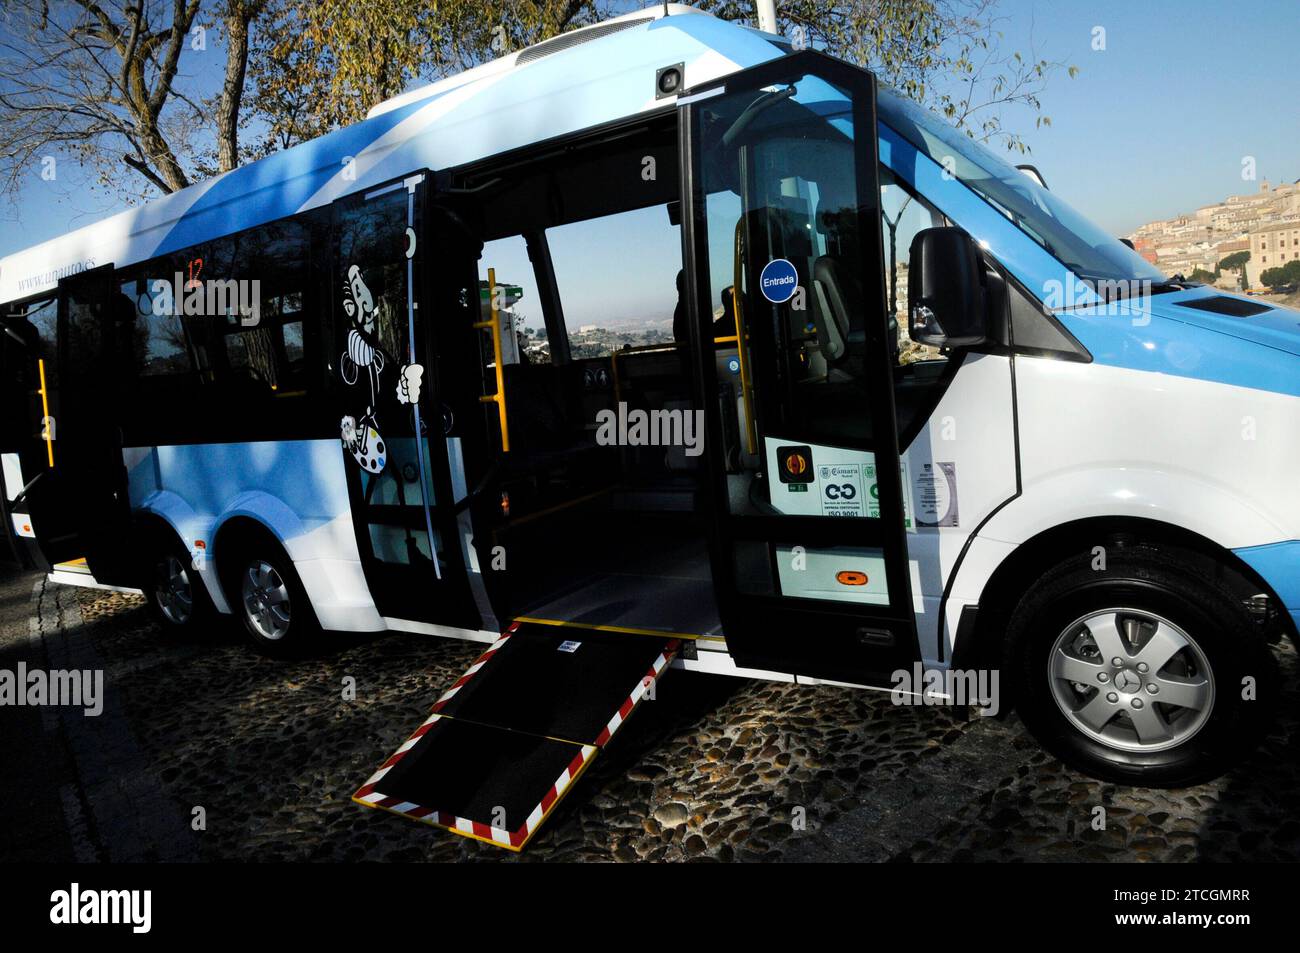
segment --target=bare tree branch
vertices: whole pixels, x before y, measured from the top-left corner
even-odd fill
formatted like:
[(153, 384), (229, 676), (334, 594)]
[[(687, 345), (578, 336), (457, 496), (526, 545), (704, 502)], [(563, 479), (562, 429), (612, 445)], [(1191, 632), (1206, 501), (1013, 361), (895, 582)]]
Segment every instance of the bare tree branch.
[[(56, 5), (32, 0), (10, 0), (0, 53), (0, 162), (4, 165), (3, 187), (11, 196), (22, 180), (21, 167), (48, 150), (86, 161), (99, 170), (99, 179), (125, 196), (153, 190), (174, 191), (190, 184), (186, 163), (193, 150), (189, 143), (170, 142), (166, 130), (175, 109), (199, 112), (196, 101), (176, 88), (179, 61), (202, 0), (67, 0)], [(134, 188), (114, 170), (130, 171), (144, 188)]]

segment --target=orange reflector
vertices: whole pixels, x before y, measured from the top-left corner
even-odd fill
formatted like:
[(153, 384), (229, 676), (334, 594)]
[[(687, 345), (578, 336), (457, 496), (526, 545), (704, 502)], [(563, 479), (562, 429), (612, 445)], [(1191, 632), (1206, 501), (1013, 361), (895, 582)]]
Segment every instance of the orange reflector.
[(30, 533), (32, 532), (30, 524), (23, 524), (22, 529), (24, 533)]
[(510, 506), (509, 495), (507, 491), (502, 491), (500, 504), (503, 516), (510, 516)]
[(201, 540), (195, 540), (195, 547), (199, 549), (205, 549), (206, 545), (205, 541)]
[(849, 586), (862, 586), (868, 584), (868, 577), (866, 573), (858, 571), (845, 570), (836, 573), (836, 580), (841, 584)]

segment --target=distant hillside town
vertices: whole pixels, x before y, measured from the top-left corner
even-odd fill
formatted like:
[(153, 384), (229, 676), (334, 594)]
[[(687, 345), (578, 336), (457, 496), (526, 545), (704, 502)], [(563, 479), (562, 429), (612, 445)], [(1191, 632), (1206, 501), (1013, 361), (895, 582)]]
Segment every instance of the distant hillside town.
[(1229, 290), (1261, 289), (1263, 273), (1300, 259), (1300, 181), (1273, 187), (1264, 179), (1256, 193), (1231, 196), (1220, 202), (1168, 220), (1151, 222), (1140, 227), (1129, 237), (1137, 251), (1167, 274), (1210, 282)]

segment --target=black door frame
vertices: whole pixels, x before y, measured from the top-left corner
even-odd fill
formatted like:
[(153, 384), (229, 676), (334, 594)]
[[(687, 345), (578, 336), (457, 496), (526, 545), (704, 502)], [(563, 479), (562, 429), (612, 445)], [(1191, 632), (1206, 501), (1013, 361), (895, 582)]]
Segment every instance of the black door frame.
[[(114, 266), (110, 263), (60, 279), (57, 288), (57, 327), (55, 352), (58, 369), (58, 416), (50, 419), (54, 464), (36, 473), (15, 505), (25, 505), (36, 537), (36, 550), (49, 566), (83, 556), (95, 581), (110, 585), (136, 585), (139, 580), (132, 541), (128, 487), (118, 412), (122, 374), (114, 375), (114, 368), (131, 366), (131, 356), (121, 356), (122, 345), (131, 348), (129, 314), (119, 314)], [(98, 339), (97, 353), (84, 357), (89, 373), (74, 373), (69, 328), (71, 298), (78, 293), (88, 293)]]
[[(760, 89), (812, 74), (852, 94), (860, 240), (867, 302), (878, 302), (880, 321), (867, 321), (867, 386), (875, 437), (873, 442), (881, 516), (879, 520), (777, 515), (732, 515), (728, 502), (726, 466), (722, 456), (722, 420), (717, 400), (704, 400), (711, 494), (705, 494), (714, 582), (729, 653), (740, 666), (867, 684), (886, 684), (891, 672), (920, 660), (910, 579), (891, 366), (886, 344), (888, 332), (880, 225), (875, 77), (870, 73), (812, 50), (785, 56), (684, 91), (679, 100), (683, 222), (683, 258), (692, 290), (687, 301), (696, 385), (700, 396), (717, 393), (711, 336), (704, 333), (712, 318), (705, 197), (699, 174), (700, 110), (715, 96)], [(794, 541), (805, 546), (868, 546), (882, 549), (890, 604), (885, 606), (741, 593), (734, 558), (737, 541)], [(754, 274), (748, 274), (748, 287), (755, 287)]]
[[(419, 474), (420, 507), (402, 507), (416, 512), (400, 514), (416, 532), (440, 535), (442, 542), (441, 578), (433, 565), (384, 563), (375, 557), (365, 515), (367, 508), (358, 465), (341, 445), (357, 544), (368, 586), (380, 616), (475, 630), (483, 621), (471, 589), (453, 493), (446, 433), (440, 413), (430, 409), (442, 406), (436, 326), (438, 316), (434, 307), (420, 308), (421, 302), (432, 303), (435, 276), (426, 251), (432, 244), (428, 233), (429, 207), (434, 188), (434, 175), (425, 169), (341, 198), (332, 205), (329, 244), (329, 265), (326, 291), (332, 303), (329, 347), (334, 349), (346, 334), (348, 320), (338, 307), (339, 281), (345, 267), (339, 256), (339, 215), (401, 189), (407, 196), (407, 228), (415, 244), (407, 259), (405, 343), (413, 360), (401, 362), (423, 364), (421, 396), (413, 412), (417, 459), (421, 468), (427, 459), (431, 471)], [(347, 407), (344, 388), (335, 381), (333, 408), (340, 413), (352, 413)], [(397, 366), (381, 380), (381, 388), (397, 387)], [(437, 502), (432, 505), (423, 491), (427, 481)]]

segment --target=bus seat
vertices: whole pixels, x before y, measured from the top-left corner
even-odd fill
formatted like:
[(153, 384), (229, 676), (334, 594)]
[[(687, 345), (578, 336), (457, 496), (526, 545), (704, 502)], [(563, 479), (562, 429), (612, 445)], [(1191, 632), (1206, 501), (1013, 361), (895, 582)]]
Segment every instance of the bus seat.
[(813, 311), (815, 330), (821, 354), (830, 366), (839, 363), (848, 353), (848, 338), (852, 324), (851, 316), (854, 309), (861, 309), (861, 288), (855, 278), (835, 256), (825, 255), (815, 260), (813, 271)]

